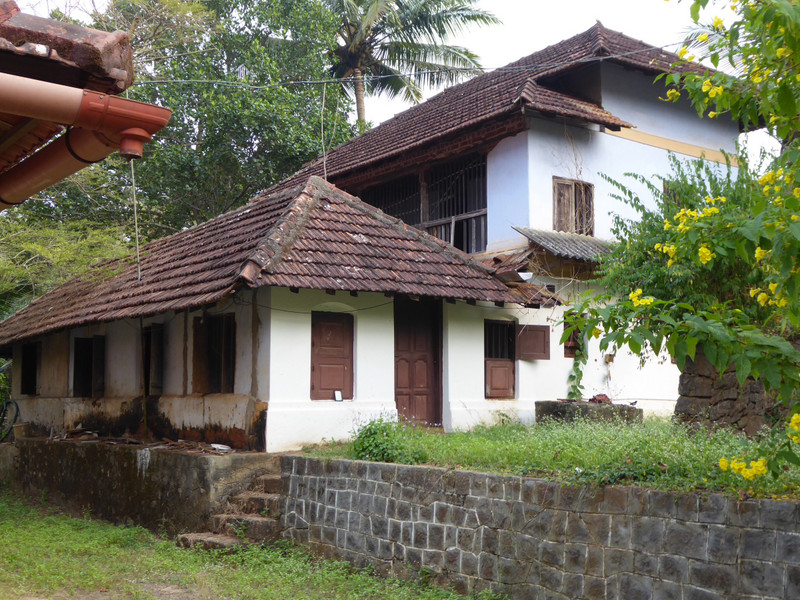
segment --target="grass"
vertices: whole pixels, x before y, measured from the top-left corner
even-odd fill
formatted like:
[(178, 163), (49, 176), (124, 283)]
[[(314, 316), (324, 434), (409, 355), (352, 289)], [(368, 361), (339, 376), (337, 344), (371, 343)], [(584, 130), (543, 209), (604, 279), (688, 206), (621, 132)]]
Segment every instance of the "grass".
[(722, 456), (753, 460), (780, 441), (781, 433), (769, 434), (750, 440), (727, 429), (693, 429), (664, 419), (648, 418), (641, 424), (627, 424), (620, 422), (593, 423), (582, 421), (567, 423), (547, 422), (530, 426), (513, 423), (479, 427), (467, 432), (456, 432), (443, 435), (435, 430), (387, 423), (378, 435), (370, 430), (371, 440), (356, 439), (356, 444), (329, 444), (305, 449), (311, 455), (329, 458), (363, 458), (354, 449), (388, 447), (398, 456), (420, 456), (423, 463), (444, 467), (544, 477), (574, 483), (610, 484), (619, 483), (635, 484), (670, 490), (710, 490), (755, 496), (789, 497), (800, 498), (800, 469), (788, 465), (782, 468), (777, 478), (767, 475), (748, 482), (737, 474), (719, 469), (719, 460)]
[(347, 563), (317, 560), (301, 549), (282, 544), (262, 548), (252, 545), (232, 554), (178, 549), (172, 541), (161, 539), (143, 528), (115, 526), (89, 518), (72, 518), (42, 505), (34, 506), (7, 492), (0, 494), (0, 598), (153, 599), (167, 597), (179, 600), (200, 599), (227, 599), (372, 600), (455, 600), (460, 597), (424, 584), (381, 579), (361, 570), (353, 570)]

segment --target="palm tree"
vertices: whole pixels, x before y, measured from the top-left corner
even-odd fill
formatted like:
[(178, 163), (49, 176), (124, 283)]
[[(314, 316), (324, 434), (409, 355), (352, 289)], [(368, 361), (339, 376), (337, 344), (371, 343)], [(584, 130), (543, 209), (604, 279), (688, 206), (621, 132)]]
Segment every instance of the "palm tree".
[(364, 104), (364, 93), (385, 93), (391, 97), (401, 94), (408, 101), (419, 102), (422, 98), (422, 87), (446, 85), (481, 72), (477, 56), (466, 48), (444, 44), (446, 38), (472, 24), (486, 25), (500, 23), (492, 14), (474, 7), (478, 0), (326, 0), (327, 5), (341, 20), (338, 46), (332, 53), (332, 74), (352, 85), (357, 107), (357, 118), (363, 127), (366, 120)]

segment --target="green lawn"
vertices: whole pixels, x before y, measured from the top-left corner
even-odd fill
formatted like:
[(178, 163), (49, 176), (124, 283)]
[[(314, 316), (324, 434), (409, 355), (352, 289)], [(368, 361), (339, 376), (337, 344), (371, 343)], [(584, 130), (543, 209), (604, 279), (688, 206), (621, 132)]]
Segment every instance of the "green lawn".
[(755, 496), (800, 497), (800, 468), (776, 462), (780, 467), (777, 479), (768, 474), (748, 481), (739, 475), (719, 468), (720, 457), (754, 460), (787, 440), (785, 431), (776, 431), (757, 438), (748, 439), (727, 429), (695, 429), (663, 419), (649, 418), (642, 424), (627, 424), (620, 422), (591, 423), (584, 421), (565, 423), (547, 422), (529, 426), (510, 423), (443, 435), (440, 430), (409, 426), (386, 422), (374, 422), (363, 427), (353, 443), (324, 445), (306, 448), (308, 454), (328, 458), (355, 458), (403, 463), (424, 463), (443, 467), (543, 477), (572, 483), (609, 484), (634, 484), (670, 490), (711, 490)]
[(73, 598), (88, 600), (112, 599), (229, 600), (239, 599), (412, 600), (455, 600), (460, 597), (428, 586), (378, 578), (363, 571), (352, 570), (346, 563), (318, 560), (301, 550), (284, 544), (261, 549), (253, 546), (231, 555), (178, 549), (171, 540), (163, 540), (143, 528), (115, 526), (89, 518), (72, 518), (46, 506), (33, 506), (7, 492), (0, 496), (0, 597), (30, 600)]

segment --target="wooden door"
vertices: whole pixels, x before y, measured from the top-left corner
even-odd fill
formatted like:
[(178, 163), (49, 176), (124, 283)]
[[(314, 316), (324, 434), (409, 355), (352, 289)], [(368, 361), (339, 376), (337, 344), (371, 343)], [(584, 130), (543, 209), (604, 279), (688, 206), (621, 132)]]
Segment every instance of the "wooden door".
[(413, 301), (400, 298), (395, 300), (395, 396), (398, 412), (406, 420), (433, 425), (441, 424), (442, 405), (441, 394), (440, 332), (441, 328), (441, 306), (439, 301), (427, 300)]

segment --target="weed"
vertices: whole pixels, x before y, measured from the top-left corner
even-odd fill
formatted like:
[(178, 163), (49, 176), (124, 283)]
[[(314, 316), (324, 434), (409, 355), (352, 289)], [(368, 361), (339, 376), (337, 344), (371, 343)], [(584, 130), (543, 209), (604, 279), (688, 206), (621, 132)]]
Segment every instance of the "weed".
[[(616, 421), (597, 423), (578, 421), (567, 423), (545, 422), (530, 426), (510, 422), (442, 435), (425, 429), (379, 420), (363, 426), (351, 444), (320, 447), (311, 450), (311, 454), (327, 458), (346, 457), (395, 462), (416, 463), (423, 456), (426, 463), (445, 467), (552, 478), (574, 483), (602, 485), (624, 483), (670, 490), (716, 490), (739, 494), (743, 482), (718, 468), (722, 456), (759, 456), (759, 450), (774, 444), (779, 433), (767, 432), (750, 440), (728, 429), (709, 429), (685, 426), (665, 419), (649, 418), (641, 424), (628, 424)], [(775, 479), (764, 477), (755, 493), (759, 495), (796, 496), (800, 494), (800, 467), (790, 466)]]

